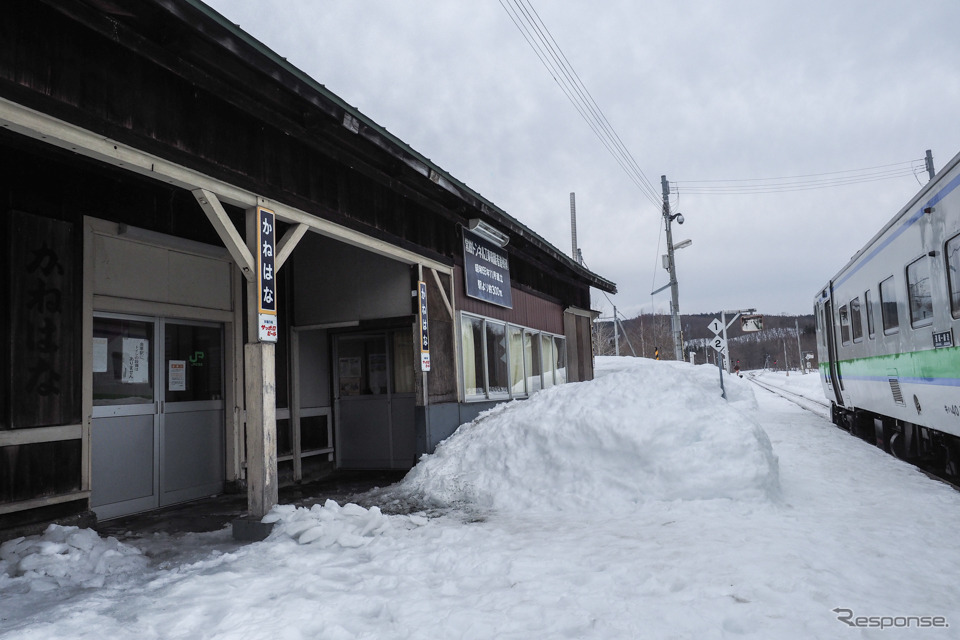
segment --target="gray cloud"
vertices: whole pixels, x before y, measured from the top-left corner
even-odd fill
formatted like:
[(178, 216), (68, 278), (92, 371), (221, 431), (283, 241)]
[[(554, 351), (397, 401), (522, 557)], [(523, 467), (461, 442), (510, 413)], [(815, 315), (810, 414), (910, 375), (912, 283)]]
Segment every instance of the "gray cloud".
[[(661, 173), (673, 181), (775, 177), (855, 169), (919, 158), (931, 147), (939, 168), (960, 150), (960, 74), (959, 3), (947, 0), (912, 3), (893, 1), (734, 2), (580, 2), (557, 0), (535, 4), (538, 12), (650, 181), (658, 190)], [(433, 0), (211, 0), (210, 5), (448, 171), (565, 250), (569, 249), (569, 191), (577, 193), (580, 244), (589, 267), (619, 284), (616, 306), (628, 315), (667, 306), (668, 294), (648, 295), (667, 280), (657, 253), (662, 224), (658, 210), (633, 184), (597, 140), (535, 56), (498, 2), (464, 3)], [(687, 219), (674, 236), (693, 239), (694, 245), (677, 253), (681, 311), (696, 313), (750, 305), (768, 313), (809, 311), (813, 295), (834, 272), (915, 194), (926, 175), (822, 190), (747, 196), (704, 196), (681, 193), (676, 203)], [(609, 304), (599, 295), (594, 306), (609, 311)]]

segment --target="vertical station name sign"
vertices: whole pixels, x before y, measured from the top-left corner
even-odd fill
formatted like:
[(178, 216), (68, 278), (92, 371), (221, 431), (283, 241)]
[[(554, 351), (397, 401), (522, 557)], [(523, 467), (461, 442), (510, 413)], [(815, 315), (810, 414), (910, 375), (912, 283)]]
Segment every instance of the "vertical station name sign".
[(261, 207), (257, 208), (258, 220), (257, 237), (258, 255), (257, 259), (259, 300), (258, 309), (258, 338), (260, 342), (277, 342), (278, 337), (277, 322), (277, 299), (275, 269), (275, 249), (276, 245), (275, 214), (272, 210)]
[(427, 289), (426, 281), (418, 281), (419, 322), (420, 334), (421, 370), (424, 372), (429, 372), (431, 367), (429, 349), (428, 322)]
[(467, 296), (507, 308), (512, 308), (511, 283), (507, 252), (465, 228), (463, 235), (464, 253), (464, 265)]

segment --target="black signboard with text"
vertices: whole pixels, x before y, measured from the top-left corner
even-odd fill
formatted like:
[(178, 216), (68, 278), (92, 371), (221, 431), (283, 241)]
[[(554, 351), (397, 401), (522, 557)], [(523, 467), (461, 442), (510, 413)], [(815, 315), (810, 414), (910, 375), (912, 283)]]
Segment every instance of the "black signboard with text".
[(505, 250), (465, 229), (463, 236), (465, 281), (467, 296), (507, 308), (512, 308), (511, 284), (508, 257)]
[(258, 207), (258, 226), (257, 231), (258, 245), (258, 289), (259, 293), (258, 318), (258, 340), (262, 342), (276, 343), (278, 339), (277, 318), (277, 296), (275, 266), (276, 228), (275, 212), (262, 207)]
[(421, 355), (421, 370), (425, 372), (429, 372), (431, 367), (429, 350), (430, 344), (428, 330), (429, 323), (428, 318), (427, 289), (426, 281), (418, 281), (419, 314), (420, 336), (421, 343), (420, 347)]
[(258, 264), (259, 268), (258, 285), (260, 294), (259, 313), (275, 315), (277, 311), (274, 271), (275, 229), (275, 217), (273, 211), (259, 206), (258, 211), (258, 239), (259, 253)]

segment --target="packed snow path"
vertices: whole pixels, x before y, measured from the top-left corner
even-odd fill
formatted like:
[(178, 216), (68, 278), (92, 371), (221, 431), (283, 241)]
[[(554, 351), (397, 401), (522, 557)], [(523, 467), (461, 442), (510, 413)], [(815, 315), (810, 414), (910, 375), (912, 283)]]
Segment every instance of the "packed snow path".
[[(375, 495), (385, 510), (420, 506), (426, 514), (387, 515), (379, 509), (331, 503), (311, 509), (279, 508), (269, 516), (279, 524), (268, 541), (241, 547), (232, 543), (229, 532), (136, 538), (121, 543), (86, 532), (54, 527), (44, 536), (7, 543), (0, 550), (0, 637), (7, 638), (571, 638), (955, 638), (960, 624), (957, 533), (960, 528), (960, 494), (784, 400), (753, 390), (743, 379), (728, 382), (729, 404), (720, 400), (715, 369), (623, 358), (601, 360), (599, 381), (555, 388), (530, 400), (499, 409), (454, 435), (436, 455), (425, 458), (403, 483)], [(859, 616), (875, 628), (851, 628)], [(950, 628), (918, 627), (936, 620)]]

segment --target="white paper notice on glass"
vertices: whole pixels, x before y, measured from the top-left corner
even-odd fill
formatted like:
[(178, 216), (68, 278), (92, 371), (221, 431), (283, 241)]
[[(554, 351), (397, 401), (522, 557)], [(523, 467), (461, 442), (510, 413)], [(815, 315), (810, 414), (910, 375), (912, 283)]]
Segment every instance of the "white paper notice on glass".
[(149, 382), (149, 343), (147, 339), (137, 338), (123, 338), (123, 365), (121, 377), (121, 382), (129, 384), (141, 384)]
[(108, 338), (93, 337), (93, 373), (104, 373), (108, 371)]
[(168, 391), (186, 391), (186, 378), (185, 374), (186, 368), (186, 360), (170, 360), (168, 363)]

